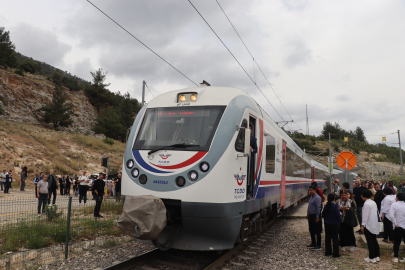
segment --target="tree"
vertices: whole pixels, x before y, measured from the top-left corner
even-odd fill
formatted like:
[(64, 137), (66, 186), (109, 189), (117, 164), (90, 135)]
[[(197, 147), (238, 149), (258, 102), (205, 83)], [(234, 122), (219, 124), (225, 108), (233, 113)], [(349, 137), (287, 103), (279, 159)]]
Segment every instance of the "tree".
[(101, 110), (98, 117), (96, 118), (96, 122), (94, 127), (93, 130), (96, 134), (100, 134), (101, 133), (107, 136), (108, 137), (116, 139), (119, 137), (117, 136), (125, 137), (125, 133), (126, 129), (124, 127), (121, 123), (120, 114), (118, 109), (112, 106), (106, 108)]
[(88, 85), (84, 90), (86, 95), (89, 99), (90, 103), (99, 111), (107, 104), (111, 103), (111, 98), (115, 95), (106, 88), (111, 84), (105, 84), (104, 82), (106, 78), (107, 72), (103, 74), (103, 70), (101, 68), (94, 72), (90, 72), (93, 78), (91, 85)]
[(42, 70), (40, 62), (34, 60), (30, 58), (26, 58), (23, 63), (20, 65), (20, 69), (27, 72), (34, 74), (37, 73), (42, 74)]
[(18, 60), (15, 54), (15, 45), (11, 42), (10, 38), (10, 34), (9, 31), (5, 31), (5, 27), (0, 27), (0, 65), (16, 68), (14, 67), (18, 67)]
[(329, 138), (329, 133), (336, 135), (333, 137), (338, 138), (341, 136), (341, 129), (339, 124), (337, 123), (334, 124), (334, 125), (329, 122), (326, 122), (323, 126), (323, 131), (322, 129), (321, 133), (324, 137), (324, 138), (328, 140)]
[(356, 137), (357, 141), (364, 142), (366, 142), (366, 138), (364, 134), (364, 132), (359, 126), (357, 127), (356, 128), (356, 129), (354, 133), (355, 135), (355, 139)]
[(72, 105), (66, 103), (69, 99), (60, 86), (58, 84), (55, 88), (53, 95), (52, 102), (42, 107), (41, 110), (45, 112), (45, 113), (41, 121), (47, 124), (51, 123), (56, 131), (61, 127), (66, 127), (72, 124), (74, 122), (70, 118), (73, 113), (71, 109), (72, 109)]

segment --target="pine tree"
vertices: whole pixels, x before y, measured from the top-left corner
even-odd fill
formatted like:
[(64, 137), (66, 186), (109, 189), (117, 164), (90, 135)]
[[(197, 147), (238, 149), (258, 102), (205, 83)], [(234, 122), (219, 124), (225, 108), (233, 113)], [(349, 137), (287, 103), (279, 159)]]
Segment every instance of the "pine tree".
[(5, 31), (5, 27), (0, 27), (0, 65), (12, 67), (18, 67), (18, 60), (15, 54), (15, 45), (11, 42), (10, 38), (10, 34), (9, 31)]
[(60, 85), (56, 85), (53, 95), (52, 102), (42, 107), (41, 110), (45, 112), (45, 113), (41, 121), (47, 124), (51, 123), (56, 131), (61, 127), (66, 127), (72, 124), (74, 122), (70, 118), (72, 114), (72, 105), (66, 104), (69, 99), (62, 89)]

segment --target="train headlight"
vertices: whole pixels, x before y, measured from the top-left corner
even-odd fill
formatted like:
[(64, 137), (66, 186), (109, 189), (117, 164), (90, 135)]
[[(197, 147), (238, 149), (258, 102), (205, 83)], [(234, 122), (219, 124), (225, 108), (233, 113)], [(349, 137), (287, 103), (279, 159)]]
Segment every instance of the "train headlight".
[(134, 165), (134, 161), (131, 159), (129, 159), (126, 164), (127, 168), (131, 169)]
[(143, 175), (140, 175), (139, 180), (140, 183), (142, 184), (146, 184), (147, 180), (147, 176), (145, 174), (141, 174)]
[(180, 176), (179, 175), (176, 179), (176, 182), (177, 186), (182, 187), (184, 186), (186, 182), (184, 177)]
[(206, 172), (208, 171), (210, 167), (208, 163), (204, 161), (205, 162), (201, 162), (200, 165), (200, 169), (202, 172)]
[(139, 175), (139, 170), (136, 168), (134, 168), (131, 172), (132, 176), (135, 178), (137, 178)]
[(190, 100), (194, 102), (197, 100), (197, 96), (198, 95), (194, 94), (190, 96)]
[(191, 181), (196, 181), (198, 178), (198, 173), (195, 171), (193, 170), (189, 172), (188, 175), (188, 176)]
[(186, 100), (186, 96), (184, 95), (180, 95), (179, 98), (180, 103), (181, 102), (185, 102)]

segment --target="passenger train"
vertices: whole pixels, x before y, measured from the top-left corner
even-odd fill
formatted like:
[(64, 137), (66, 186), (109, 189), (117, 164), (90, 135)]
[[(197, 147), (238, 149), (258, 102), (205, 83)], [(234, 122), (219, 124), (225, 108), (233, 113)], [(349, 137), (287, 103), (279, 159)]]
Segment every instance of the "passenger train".
[[(138, 113), (129, 134), (125, 151), (122, 174), (122, 194), (131, 196), (152, 195), (161, 199), (167, 209), (167, 225), (153, 243), (161, 248), (163, 244), (170, 242), (170, 248), (189, 250), (220, 250), (232, 248), (236, 242), (245, 241), (253, 232), (263, 229), (266, 220), (278, 214), (306, 197), (310, 183), (314, 181), (324, 190), (328, 168), (312, 160), (294, 142), (264, 111), (254, 99), (240, 89), (202, 85), (201, 87), (191, 88), (168, 92), (155, 97)], [(256, 154), (250, 151), (250, 136), (256, 138), (257, 148)], [(175, 234), (172, 228), (178, 228)]]

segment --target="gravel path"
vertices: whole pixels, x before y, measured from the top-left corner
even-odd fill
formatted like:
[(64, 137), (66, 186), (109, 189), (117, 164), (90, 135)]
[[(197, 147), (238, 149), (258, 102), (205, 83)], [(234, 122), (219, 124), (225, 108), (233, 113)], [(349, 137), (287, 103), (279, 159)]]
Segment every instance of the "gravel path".
[(116, 246), (90, 250), (86, 251), (83, 251), (83, 255), (78, 256), (52, 264), (39, 267), (38, 269), (61, 270), (77, 270), (98, 269), (102, 269), (118, 262), (126, 260), (150, 250), (154, 249), (154, 246), (144, 244), (138, 241), (134, 240), (127, 236), (123, 236), (121, 242)]
[[(393, 265), (391, 262), (391, 250), (382, 250), (381, 262), (374, 264), (366, 263), (363, 259), (368, 256), (368, 251), (364, 243), (357, 241), (357, 251), (353, 252), (340, 252), (341, 258), (324, 257), (324, 250), (320, 251), (313, 251), (305, 247), (311, 242), (308, 231), (307, 219), (281, 219), (259, 237), (256, 242), (251, 244), (229, 261), (222, 266), (222, 270), (269, 269), (340, 269), (356, 270), (359, 269), (405, 269), (405, 264), (399, 264)], [(153, 246), (143, 244), (126, 236), (124, 236), (118, 246), (106, 248), (84, 251), (82, 255), (63, 261), (54, 264), (42, 266), (38, 269), (67, 270), (101, 269), (120, 261), (125, 260), (138, 255), (154, 248)], [(324, 234), (322, 234), (322, 245), (324, 245)]]
[[(361, 247), (359, 243), (357, 251), (353, 252), (348, 251), (344, 252), (340, 252), (341, 258), (325, 257), (324, 250), (320, 251), (313, 251), (306, 248), (310, 241), (307, 219), (282, 219), (274, 225), (259, 237), (255, 243), (248, 246), (244, 251), (240, 253), (224, 265), (222, 269), (236, 270), (243, 269), (348, 269), (352, 270), (359, 269), (395, 269), (391, 262), (390, 251), (386, 251), (387, 256), (383, 256), (381, 262), (373, 265), (369, 263), (364, 262), (364, 258), (368, 256), (368, 250)], [(404, 270), (405, 264), (400, 265), (396, 268)], [(324, 234), (322, 234), (322, 245), (324, 245)]]

